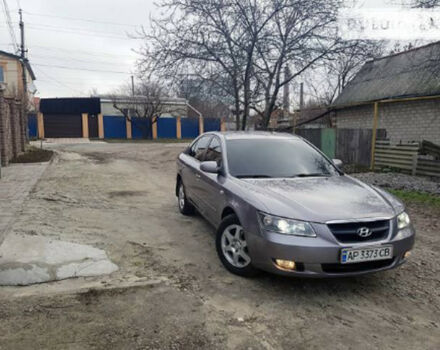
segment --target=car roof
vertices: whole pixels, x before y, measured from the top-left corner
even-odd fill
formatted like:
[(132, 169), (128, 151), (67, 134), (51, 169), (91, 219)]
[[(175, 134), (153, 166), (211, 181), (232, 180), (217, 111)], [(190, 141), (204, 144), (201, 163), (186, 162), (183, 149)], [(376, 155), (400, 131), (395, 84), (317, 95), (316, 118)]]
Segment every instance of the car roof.
[(205, 134), (213, 134), (222, 137), (227, 140), (248, 139), (268, 139), (266, 138), (275, 139), (302, 139), (295, 135), (287, 133), (282, 133), (263, 131), (226, 131), (224, 132), (209, 132)]

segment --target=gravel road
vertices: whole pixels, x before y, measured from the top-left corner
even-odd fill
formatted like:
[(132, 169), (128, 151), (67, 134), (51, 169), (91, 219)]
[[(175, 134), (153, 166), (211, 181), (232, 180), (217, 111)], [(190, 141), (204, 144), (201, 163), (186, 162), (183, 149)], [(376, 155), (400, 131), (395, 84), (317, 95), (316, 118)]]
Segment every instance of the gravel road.
[(198, 216), (187, 218), (178, 213), (174, 192), (175, 160), (184, 145), (180, 144), (91, 144), (53, 145), (58, 155), (34, 190), (13, 227), (14, 232), (91, 245), (103, 249), (121, 270), (107, 277), (81, 278), (21, 288), (0, 288), (0, 349), (322, 349), (440, 349), (440, 276), (437, 264), (440, 258), (439, 209), (409, 204), (409, 210), (418, 232), (417, 242), (411, 260), (399, 269), (357, 278), (318, 280), (284, 278), (265, 274), (253, 279), (245, 279), (229, 274), (221, 265), (215, 253), (214, 242), (214, 229)]

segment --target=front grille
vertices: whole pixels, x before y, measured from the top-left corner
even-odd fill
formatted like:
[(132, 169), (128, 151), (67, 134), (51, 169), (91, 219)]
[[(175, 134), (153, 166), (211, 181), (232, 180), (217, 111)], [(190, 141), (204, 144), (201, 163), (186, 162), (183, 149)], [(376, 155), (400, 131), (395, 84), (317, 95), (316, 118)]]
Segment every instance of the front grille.
[[(345, 243), (357, 243), (361, 242), (379, 240), (383, 239), (387, 237), (390, 229), (390, 220), (380, 220), (382, 221), (362, 222), (339, 223), (335, 224), (328, 224), (329, 228), (338, 241)], [(367, 237), (362, 237), (358, 234), (358, 230), (362, 228), (367, 228), (371, 231), (371, 235)]]
[(321, 266), (323, 271), (327, 273), (342, 273), (359, 272), (378, 269), (387, 267), (393, 264), (395, 258), (390, 259), (378, 261), (364, 262), (349, 264), (322, 264)]

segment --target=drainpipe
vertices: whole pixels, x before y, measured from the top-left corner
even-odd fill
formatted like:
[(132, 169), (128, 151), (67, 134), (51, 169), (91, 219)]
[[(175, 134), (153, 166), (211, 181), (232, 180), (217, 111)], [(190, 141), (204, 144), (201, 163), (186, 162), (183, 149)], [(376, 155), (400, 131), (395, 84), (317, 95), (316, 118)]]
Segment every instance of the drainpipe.
[(186, 102), (186, 106), (188, 107), (198, 114), (200, 118), (203, 118), (203, 116), (201, 112), (196, 109), (196, 108), (189, 104), (189, 102)]

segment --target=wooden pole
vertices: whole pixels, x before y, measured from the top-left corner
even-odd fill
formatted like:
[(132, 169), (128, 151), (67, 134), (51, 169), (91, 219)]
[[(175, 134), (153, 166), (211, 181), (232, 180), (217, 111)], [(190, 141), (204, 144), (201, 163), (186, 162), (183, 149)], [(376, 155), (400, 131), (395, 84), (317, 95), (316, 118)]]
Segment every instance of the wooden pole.
[(177, 117), (176, 118), (176, 133), (177, 139), (181, 139), (182, 138), (181, 127), (181, 117), (179, 116)]
[(379, 112), (379, 102), (375, 102), (374, 105), (373, 125), (372, 134), (371, 158), (371, 162), (370, 166), (371, 170), (374, 170), (375, 156), (376, 145), (377, 133), (378, 122)]
[(83, 113), (82, 116), (82, 130), (83, 138), (89, 138), (88, 118), (88, 113)]
[(200, 116), (199, 119), (199, 135), (203, 134), (204, 132), (204, 120), (202, 116)]
[(98, 131), (99, 139), (104, 139), (104, 127), (103, 118), (103, 114), (101, 113), (102, 114), (98, 114)]
[(38, 138), (40, 139), (44, 139), (45, 135), (44, 134), (44, 120), (43, 113), (39, 112), (37, 115), (37, 119), (38, 133)]

